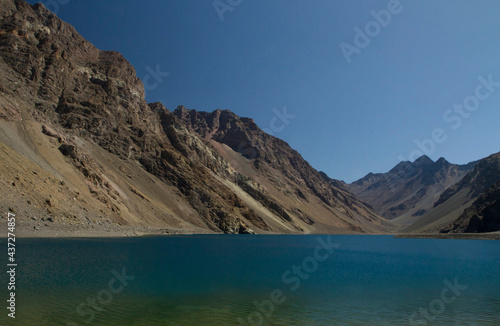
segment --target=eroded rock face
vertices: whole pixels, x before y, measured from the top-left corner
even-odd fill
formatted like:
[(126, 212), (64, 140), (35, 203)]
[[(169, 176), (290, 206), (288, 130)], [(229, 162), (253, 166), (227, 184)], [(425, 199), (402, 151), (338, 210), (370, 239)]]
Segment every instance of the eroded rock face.
[[(282, 181), (292, 181), (298, 185), (300, 189), (290, 189), (300, 197), (306, 198), (302, 190), (306, 189), (311, 192), (328, 206), (335, 207), (341, 203), (364, 206), (355, 198), (336, 180), (331, 179), (327, 180), (306, 161), (301, 156), (298, 152), (294, 150), (285, 142), (273, 136), (267, 134), (258, 127), (252, 119), (239, 117), (230, 111), (226, 110), (217, 110), (211, 113), (188, 110), (184, 107), (180, 107), (172, 113), (203, 139), (210, 139), (228, 146), (248, 159), (252, 160), (254, 167), (259, 171), (281, 177)], [(279, 180), (274, 184), (279, 185)]]
[(462, 179), (462, 181), (451, 187), (441, 196), (440, 201), (436, 203), (436, 206), (443, 204), (456, 193), (462, 191), (466, 191), (467, 195), (471, 200), (472, 204), (467, 208), (463, 212), (456, 220), (443, 228), (440, 232), (445, 233), (476, 233), (500, 231), (500, 153), (496, 153), (479, 161), (473, 170)]
[(500, 231), (500, 181), (492, 186), (475, 200), (470, 207), (465, 210), (458, 219), (440, 231), (442, 233), (479, 233)]
[[(273, 136), (267, 134), (258, 127), (252, 119), (239, 117), (229, 110), (217, 110), (211, 113), (192, 110), (180, 106), (172, 114), (179, 119), (193, 132), (203, 139), (209, 141), (224, 144), (247, 159), (259, 176), (265, 177), (266, 181), (277, 189), (283, 194), (293, 198), (295, 202), (313, 202), (324, 207), (333, 215), (337, 214), (346, 216), (345, 221), (352, 230), (361, 230), (358, 225), (360, 219), (367, 221), (379, 221), (379, 217), (375, 214), (363, 203), (350, 193), (340, 181), (328, 178), (316, 170), (285, 142)], [(288, 222), (302, 232), (302, 228), (296, 223), (297, 219), (309, 225), (315, 224), (314, 213), (303, 213), (298, 206), (291, 207), (283, 204), (252, 178), (246, 179), (240, 173), (237, 180), (240, 187), (252, 197), (257, 200), (281, 219)], [(234, 167), (240, 172), (245, 172), (245, 169), (238, 169), (238, 163)]]
[[(378, 217), (344, 188), (327, 181), (285, 142), (264, 133), (251, 119), (239, 117), (229, 111), (199, 112), (181, 107), (172, 113), (160, 103), (147, 104), (144, 99), (144, 87), (129, 62), (117, 52), (99, 50), (77, 33), (75, 29), (38, 4), (31, 6), (23, 1), (0, 0), (0, 118), (6, 121), (35, 121), (41, 124), (40, 135), (50, 137), (68, 163), (74, 165), (88, 184), (90, 193), (107, 207), (101, 214), (116, 214), (127, 224), (124, 208), (129, 209), (133, 203), (107, 179), (103, 171), (104, 162), (102, 157), (91, 157), (88, 144), (95, 144), (124, 163), (140, 167), (170, 187), (175, 187), (179, 201), (186, 201), (198, 216), (188, 218), (210, 230), (231, 233), (252, 233), (256, 230), (275, 232), (301, 232), (316, 222), (314, 205), (321, 203), (322, 225), (333, 225), (337, 228), (361, 231), (360, 222), (376, 221)], [(244, 171), (226, 159), (217, 144), (226, 146), (249, 162), (251, 169)], [(156, 202), (131, 187), (133, 193), (152, 205)], [(147, 219), (139, 210), (135, 210), (138, 220)], [(239, 176), (243, 174), (247, 179), (243, 184)], [(111, 167), (110, 175), (119, 167)]]
[(459, 182), (444, 191), (437, 202), (434, 205), (435, 208), (445, 202), (462, 190), (466, 189), (468, 193), (467, 195), (471, 198), (475, 198), (485, 191), (500, 179), (500, 153), (490, 155), (490, 156), (479, 161), (469, 173)]

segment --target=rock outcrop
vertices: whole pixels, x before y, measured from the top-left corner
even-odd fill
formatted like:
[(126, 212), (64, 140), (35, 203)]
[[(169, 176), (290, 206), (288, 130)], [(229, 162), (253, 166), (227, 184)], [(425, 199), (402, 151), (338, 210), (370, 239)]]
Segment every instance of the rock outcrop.
[(442, 233), (446, 233), (450, 232), (455, 233), (474, 233), (495, 232), (500, 231), (500, 182), (497, 182), (477, 198), (470, 207), (465, 210), (458, 219), (440, 231)]
[(479, 233), (500, 231), (500, 152), (490, 156), (479, 161), (473, 170), (464, 177), (460, 182), (446, 190), (435, 204), (436, 209), (450, 202), (455, 202), (457, 198), (465, 198), (467, 207), (458, 218), (441, 229), (440, 233)]

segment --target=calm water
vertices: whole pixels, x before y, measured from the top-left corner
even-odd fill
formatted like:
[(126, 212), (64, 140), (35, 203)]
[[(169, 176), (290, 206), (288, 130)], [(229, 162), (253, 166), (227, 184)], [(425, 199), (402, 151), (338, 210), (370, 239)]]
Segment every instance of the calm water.
[[(222, 236), (194, 236), (121, 239), (84, 239), (74, 240), (40, 239), (18, 239), (17, 311), (15, 323), (6, 317), (7, 310), (3, 307), (0, 325), (212, 325), (500, 325), (500, 241), (396, 239), (389, 236)], [(6, 297), (6, 289), (2, 280), (2, 296)]]

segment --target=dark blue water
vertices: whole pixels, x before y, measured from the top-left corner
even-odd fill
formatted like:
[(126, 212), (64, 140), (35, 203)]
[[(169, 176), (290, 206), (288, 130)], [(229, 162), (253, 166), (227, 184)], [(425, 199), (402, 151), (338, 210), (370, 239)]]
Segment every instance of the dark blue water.
[[(8, 319), (5, 307), (0, 318), (0, 325), (282, 325), (500, 325), (500, 241), (397, 239), (389, 236), (239, 236), (220, 235), (111, 239), (18, 239), (17, 311), (15, 321)], [(1, 293), (7, 299), (7, 287), (2, 285)]]

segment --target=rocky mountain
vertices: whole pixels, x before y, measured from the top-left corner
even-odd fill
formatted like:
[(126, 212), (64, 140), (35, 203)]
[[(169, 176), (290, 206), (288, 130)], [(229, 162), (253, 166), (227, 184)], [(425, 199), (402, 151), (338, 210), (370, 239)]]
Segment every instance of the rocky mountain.
[(338, 182), (329, 182), (285, 142), (265, 133), (250, 118), (242, 118), (229, 111), (200, 112), (180, 107), (172, 112), (159, 103), (146, 104), (144, 86), (129, 63), (120, 53), (99, 50), (86, 40), (70, 25), (62, 21), (40, 4), (32, 6), (21, 0), (0, 0), (0, 196), (0, 209), (13, 211), (36, 232), (49, 228), (76, 230), (112, 226), (119, 229), (126, 226), (155, 228), (175, 232), (275, 233), (382, 232), (391, 226)]
[(406, 161), (401, 162), (387, 173), (370, 173), (361, 179), (347, 185), (347, 189), (372, 207), (374, 211), (386, 218), (391, 219), (399, 218), (396, 221), (406, 224), (411, 224), (433, 209), (435, 203), (446, 189), (463, 179), (468, 172), (472, 170), (475, 164), (474, 162), (466, 165), (451, 164), (442, 157), (435, 162), (425, 155), (412, 162)]
[(454, 232), (455, 233), (479, 233), (500, 231), (500, 182), (497, 182), (484, 192), (480, 194), (478, 198), (474, 201), (470, 207), (466, 208), (459, 218), (440, 231), (442, 233)]
[(433, 205), (433, 209), (419, 221), (405, 231), (418, 232), (440, 232), (444, 233), (453, 232), (466, 232), (470, 233), (500, 231), (499, 227), (500, 215), (498, 215), (499, 195), (498, 190), (500, 179), (500, 153), (496, 153), (477, 162), (472, 170), (459, 182), (453, 185), (444, 191)]

